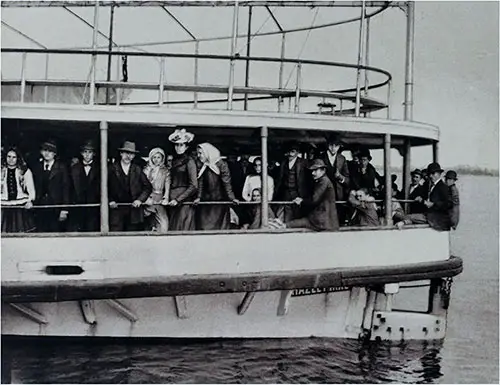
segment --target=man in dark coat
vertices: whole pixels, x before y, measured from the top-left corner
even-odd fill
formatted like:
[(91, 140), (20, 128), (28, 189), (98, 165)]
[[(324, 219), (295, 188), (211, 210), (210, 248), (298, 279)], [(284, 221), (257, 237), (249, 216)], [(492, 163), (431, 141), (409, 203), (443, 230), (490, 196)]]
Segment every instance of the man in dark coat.
[(423, 202), (426, 196), (426, 192), (424, 187), (423, 187), (421, 182), (422, 178), (422, 171), (418, 168), (411, 172), (411, 181), (409, 193), (409, 200), (417, 201), (409, 204), (409, 214), (423, 213), (426, 208)]
[[(42, 161), (37, 164), (33, 169), (33, 173), (36, 193), (35, 205), (68, 205), (70, 202), (70, 182), (67, 169), (63, 163), (56, 159), (57, 151), (57, 146), (54, 141), (49, 140), (42, 144), (41, 149)], [(66, 223), (68, 216), (68, 208), (56, 208), (52, 209), (38, 209), (36, 213), (37, 231), (42, 232), (61, 232), (66, 230)]]
[[(95, 159), (96, 149), (92, 141), (87, 141), (81, 148), (81, 160), (71, 166), (70, 174), (72, 185), (72, 202), (75, 204), (100, 204), (100, 167), (98, 163)], [(97, 232), (100, 228), (100, 211), (99, 207), (81, 207), (71, 209), (70, 222), (71, 231), (88, 231)]]
[[(152, 191), (152, 186), (140, 167), (132, 162), (135, 156), (138, 152), (134, 142), (125, 141), (122, 147), (118, 149), (120, 153), (120, 160), (111, 165), (108, 178), (109, 187), (110, 225), (110, 231), (139, 231), (143, 230), (144, 222), (144, 216), (143, 209), (139, 206), (147, 200)], [(127, 203), (132, 205), (122, 206), (118, 206), (117, 203)]]
[[(341, 153), (341, 147), (343, 143), (337, 135), (331, 135), (327, 137), (327, 151), (320, 157), (326, 165), (326, 174), (334, 186), (337, 200), (343, 201), (347, 200), (349, 185), (350, 187), (350, 174), (346, 158)], [(345, 226), (347, 219), (347, 208), (345, 204), (336, 205), (340, 224)]]
[[(305, 199), (309, 197), (311, 179), (307, 172), (307, 162), (299, 157), (299, 143), (293, 143), (287, 147), (286, 159), (282, 162), (278, 179), (275, 188), (274, 200), (281, 201), (293, 201), (297, 198)], [(299, 218), (301, 215), (301, 211), (299, 205), (286, 205), (277, 209), (276, 216), (286, 222)]]
[(450, 192), (448, 187), (441, 178), (443, 170), (438, 163), (430, 163), (427, 168), (427, 172), (429, 176), (429, 181), (425, 186), (428, 192), (426, 200), (423, 202), (426, 208), (425, 214), (410, 214), (405, 216), (404, 220), (397, 223), (397, 227), (401, 229), (406, 224), (420, 224), (427, 223), (434, 229), (440, 231), (446, 231), (450, 230), (450, 223), (449, 210), (452, 206), (452, 201)]
[(378, 188), (384, 184), (384, 180), (376, 170), (374, 166), (370, 163), (372, 159), (369, 149), (364, 148), (359, 152), (360, 165), (357, 171), (353, 174), (351, 174), (351, 178), (354, 179), (353, 185), (357, 186), (358, 189), (365, 188), (370, 195), (376, 196), (380, 189)]
[(324, 161), (320, 159), (316, 159), (310, 167), (314, 181), (314, 188), (312, 198), (308, 199), (303, 199), (299, 197), (293, 199), (296, 203), (303, 206), (308, 213), (306, 217), (292, 220), (286, 222), (286, 227), (291, 228), (309, 228), (318, 231), (328, 230), (335, 231), (339, 229), (339, 223), (335, 201), (336, 201), (335, 189), (331, 181), (326, 175), (327, 166), (325, 165)]

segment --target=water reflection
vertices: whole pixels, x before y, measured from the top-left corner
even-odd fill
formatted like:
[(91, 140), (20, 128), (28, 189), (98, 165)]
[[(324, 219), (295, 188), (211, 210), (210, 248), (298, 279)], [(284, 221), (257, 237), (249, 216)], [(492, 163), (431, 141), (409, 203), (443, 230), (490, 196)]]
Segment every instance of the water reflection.
[(361, 343), (357, 341), (324, 339), (250, 340), (191, 341), (183, 340), (136, 340), (132, 342), (123, 340), (74, 340), (24, 338), (12, 337), (2, 339), (2, 382), (33, 383), (330, 383), (335, 382), (358, 383), (379, 383), (386, 382), (409, 383), (435, 383), (441, 376), (441, 343), (409, 342), (398, 343), (374, 342)]

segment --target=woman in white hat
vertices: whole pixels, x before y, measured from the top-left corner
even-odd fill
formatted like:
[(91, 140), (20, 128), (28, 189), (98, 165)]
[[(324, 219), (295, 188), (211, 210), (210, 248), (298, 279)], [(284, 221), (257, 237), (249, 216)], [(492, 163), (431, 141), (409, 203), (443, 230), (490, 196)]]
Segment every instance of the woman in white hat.
[[(238, 203), (232, 190), (230, 172), (227, 164), (221, 157), (219, 150), (209, 143), (203, 143), (197, 146), (197, 152), (198, 158), (201, 164), (198, 174), (198, 196), (195, 202), (206, 201), (231, 201)], [(198, 222), (197, 228), (201, 230), (221, 230), (230, 228), (230, 208), (226, 205), (202, 205), (199, 209), (197, 218)]]
[(188, 145), (194, 138), (194, 134), (188, 132), (184, 129), (177, 129), (167, 138), (174, 144), (175, 154), (172, 160), (172, 167), (170, 171), (171, 180), (170, 185), (169, 204), (170, 208), (169, 213), (169, 231), (176, 231), (195, 230), (195, 211), (193, 205), (184, 205), (181, 203), (192, 202), (196, 195), (198, 186), (197, 177), (197, 170), (195, 160), (187, 154)]
[(170, 172), (165, 164), (166, 156), (163, 149), (156, 147), (151, 150), (149, 154), (147, 166), (144, 168), (144, 172), (152, 185), (153, 191), (144, 204), (145, 206), (144, 210), (150, 224), (148, 229), (165, 234), (168, 230), (168, 219), (167, 212), (165, 207), (168, 203), (170, 188)]

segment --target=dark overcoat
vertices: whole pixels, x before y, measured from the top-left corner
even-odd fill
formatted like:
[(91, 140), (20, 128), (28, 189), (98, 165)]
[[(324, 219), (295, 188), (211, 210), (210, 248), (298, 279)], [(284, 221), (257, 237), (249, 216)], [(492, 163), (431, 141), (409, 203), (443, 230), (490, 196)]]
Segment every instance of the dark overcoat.
[[(152, 186), (147, 177), (142, 171), (141, 167), (136, 164), (131, 164), (129, 171), (129, 186), (127, 186), (123, 171), (121, 168), (120, 160), (112, 164), (109, 169), (108, 186), (108, 196), (110, 202), (123, 203), (131, 203), (136, 200), (139, 200), (144, 203), (152, 192)], [(137, 208), (130, 207), (130, 223), (141, 223), (144, 219), (144, 212), (141, 207)], [(127, 196), (127, 189), (130, 188), (132, 200)], [(114, 210), (119, 210), (120, 208), (110, 210), (110, 217)]]
[[(418, 197), (420, 196), (423, 200), (425, 200), (427, 195), (426, 191), (423, 185), (418, 185), (414, 190), (410, 192), (409, 196), (409, 200), (414, 200)], [(409, 213), (413, 214), (418, 213), (423, 213), (427, 210), (426, 209), (425, 205), (421, 202), (413, 202), (409, 204)]]
[(432, 190), (429, 195), (429, 199), (433, 204), (433, 206), (427, 209), (427, 219), (431, 227), (437, 230), (446, 231), (450, 229), (450, 222), (449, 211), (452, 207), (452, 200), (450, 191), (447, 185), (441, 180), (440, 180)]
[[(100, 165), (94, 161), (91, 166), (88, 177), (85, 173), (84, 166), (82, 162), (73, 165), (70, 170), (71, 190), (71, 201), (75, 204), (93, 204), (100, 203)], [(73, 231), (98, 231), (100, 222), (99, 207), (72, 208), (69, 218), (71, 225)]]
[[(311, 180), (310, 173), (307, 169), (307, 162), (301, 158), (297, 158), (293, 168), (291, 169), (295, 169), (297, 173), (297, 189), (299, 196), (304, 199), (310, 196), (310, 188)], [(286, 193), (286, 189), (285, 178), (287, 174), (288, 163), (288, 159), (284, 159), (280, 167), (280, 172), (277, 181), (275, 189), (275, 200), (284, 200), (289, 199)]]
[[(335, 161), (333, 165), (330, 162), (327, 153), (323, 153), (320, 158), (323, 160), (326, 165), (326, 174), (331, 181), (335, 189), (336, 195), (337, 200), (345, 200), (349, 192), (348, 190), (350, 185), (350, 173), (347, 160), (341, 153), (337, 153)], [(343, 182), (336, 178), (335, 177), (335, 172), (338, 171), (343, 177)]]
[(309, 212), (307, 217), (312, 226), (317, 230), (338, 230), (339, 226), (339, 222), (337, 212), (335, 201), (336, 201), (335, 189), (331, 181), (326, 175), (314, 181), (314, 190), (311, 198), (303, 201), (304, 208)]
[(42, 188), (44, 173), (44, 165), (43, 161), (36, 164), (33, 170), (34, 181), (36, 193), (36, 198), (35, 203), (40, 205), (63, 204), (70, 204), (70, 182), (67, 169), (63, 163), (56, 159), (49, 173), (49, 179), (45, 193)]

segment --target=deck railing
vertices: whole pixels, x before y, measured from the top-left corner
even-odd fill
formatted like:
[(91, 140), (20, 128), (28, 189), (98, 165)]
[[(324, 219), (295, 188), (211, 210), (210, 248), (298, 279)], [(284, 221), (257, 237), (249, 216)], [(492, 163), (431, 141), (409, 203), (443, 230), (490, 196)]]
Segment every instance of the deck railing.
[[(9, 96), (4, 96), (4, 101), (18, 101), (22, 103), (29, 101), (27, 94), (28, 87), (44, 87), (44, 94), (40, 101), (47, 103), (49, 98), (48, 91), (50, 87), (76, 87), (84, 89), (83, 104), (128, 104), (120, 94), (127, 90), (153, 90), (158, 92), (157, 100), (138, 101), (130, 104), (178, 105), (183, 104), (190, 105), (194, 108), (199, 108), (200, 104), (227, 102), (227, 110), (236, 109), (233, 102), (245, 102), (245, 109), (249, 101), (266, 100), (277, 100), (275, 111), (281, 112), (283, 99), (290, 99), (290, 110), (296, 113), (303, 112), (323, 112), (316, 110), (305, 111), (300, 102), (305, 98), (317, 98), (321, 105), (334, 105), (336, 100), (340, 108), (329, 113), (343, 115), (357, 115), (383, 109), (389, 110), (389, 99), (392, 76), (389, 72), (375, 67), (327, 61), (250, 56), (178, 53), (165, 52), (159, 53), (151, 53), (128, 51), (77, 50), (65, 49), (37, 49), (2, 48), (2, 54), (21, 55), (20, 79), (2, 79), (2, 86), (12, 86), (19, 87), (18, 100), (5, 100)], [(219, 66), (238, 62), (249, 63), (266, 63), (271, 67), (279, 64), (279, 75), (272, 81), (278, 86), (248, 86), (248, 74), (245, 80), (245, 85), (239, 85), (234, 76), (229, 76), (227, 84), (200, 84), (199, 60), (208, 60)], [(89, 77), (84, 79), (76, 80), (49, 78), (49, 63), (57, 63), (57, 58), (66, 55), (94, 58), (104, 57), (110, 61), (115, 58), (117, 66), (117, 80), (111, 82), (109, 71), (106, 77), (99, 79), (94, 59), (91, 62)], [(372, 84), (365, 84), (363, 91), (358, 87), (353, 87), (333, 90), (329, 89), (304, 89), (306, 67), (313, 67), (327, 79), (333, 74), (330, 70), (339, 68), (355, 70), (358, 74), (361, 70), (382, 76), (383, 80)], [(146, 82), (126, 81), (118, 76), (121, 72), (119, 68), (121, 58), (145, 58), (158, 61), (157, 82)], [(193, 81), (189, 83), (171, 83), (167, 77), (165, 71), (166, 61), (180, 59), (193, 61)], [(45, 64), (44, 79), (37, 79), (30, 77), (28, 62), (36, 55), (45, 55)], [(295, 74), (295, 83), (292, 87), (283, 83), (283, 69), (285, 65), (293, 66)], [(169, 101), (163, 96), (167, 92), (186, 92), (194, 94), (192, 99)], [(387, 99), (382, 101), (366, 96), (366, 91), (387, 87)], [(224, 94), (222, 98), (199, 98), (200, 94)], [(105, 90), (106, 97), (99, 101), (97, 96), (100, 89)], [(114, 91), (114, 102), (110, 103), (109, 90)], [(347, 102), (352, 104), (349, 109), (343, 105)], [(293, 79), (291, 71), (289, 80)]]

